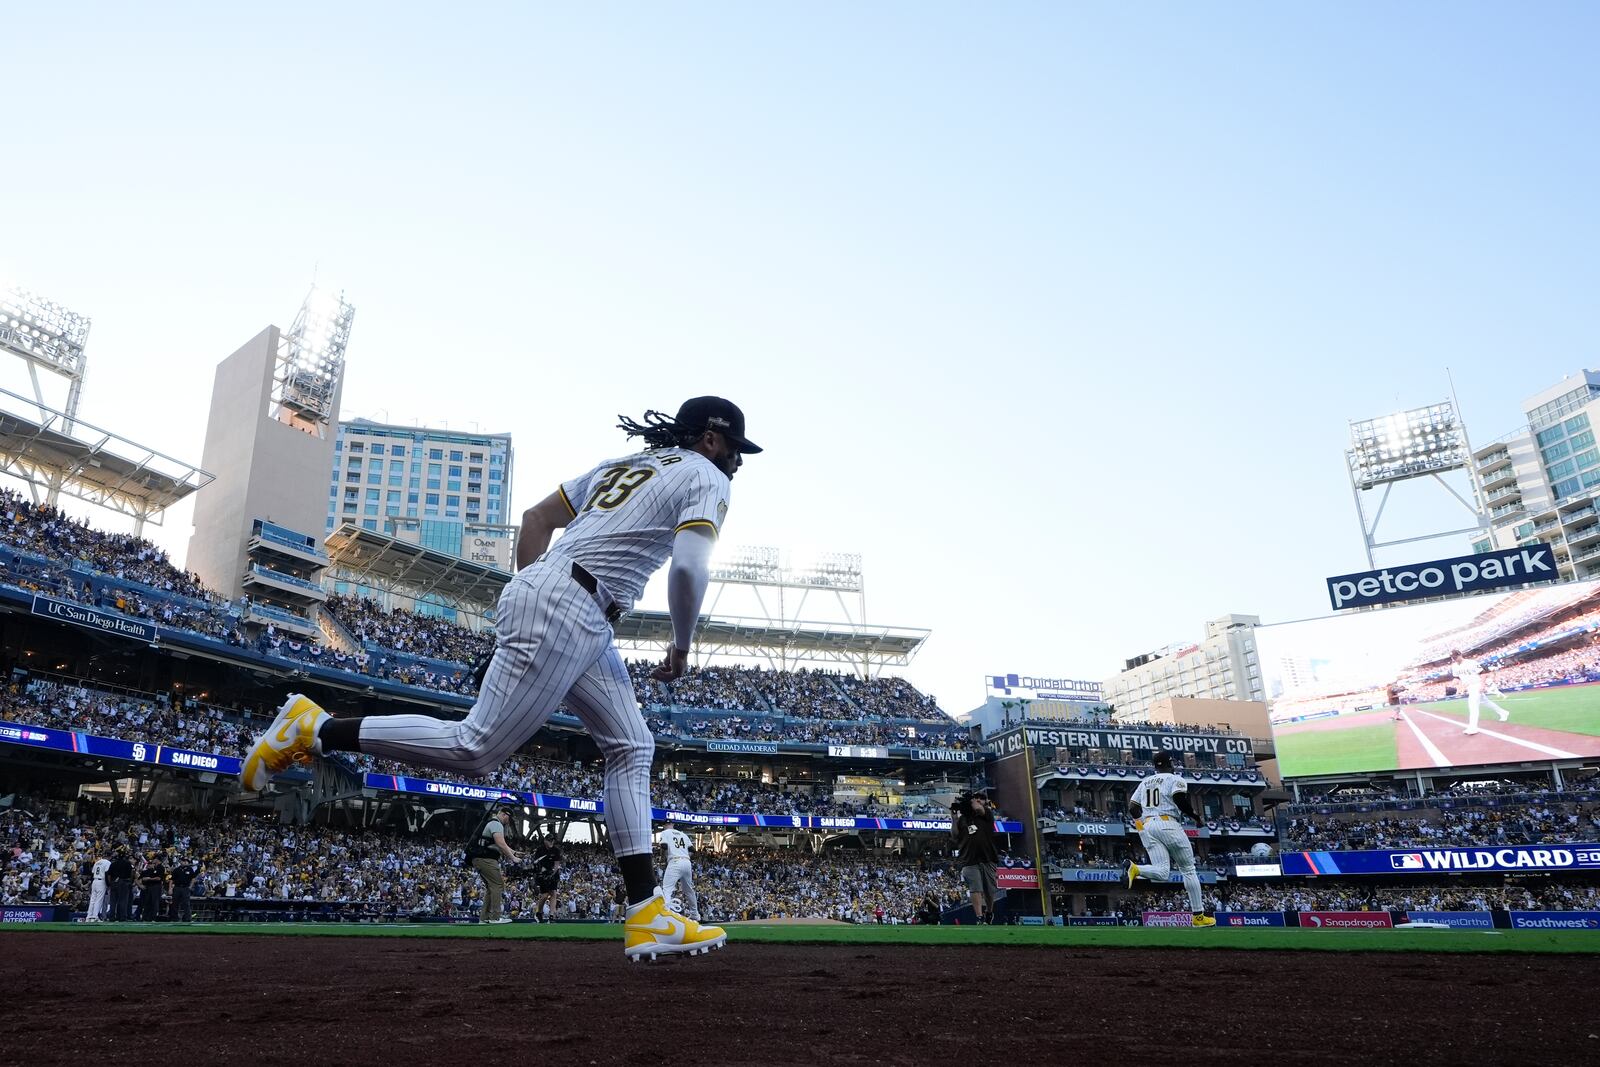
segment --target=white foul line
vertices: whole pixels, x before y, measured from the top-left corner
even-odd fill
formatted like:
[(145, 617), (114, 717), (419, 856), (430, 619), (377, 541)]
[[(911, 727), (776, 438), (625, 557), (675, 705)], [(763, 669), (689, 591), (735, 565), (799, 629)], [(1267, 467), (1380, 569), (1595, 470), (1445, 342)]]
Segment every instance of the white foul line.
[(1452, 765), (1442, 752), (1420, 729), (1412, 720), (1410, 711), (1401, 712), (1401, 717), (1425, 751), (1436, 767), (1447, 767)]
[[(1555, 758), (1582, 758), (1577, 754), (1522, 739), (1487, 728), (1480, 727), (1480, 733), (1542, 753)], [(1416, 714), (1422, 714), (1453, 726), (1461, 726), (1461, 721), (1445, 717), (1430, 712), (1415, 711)]]

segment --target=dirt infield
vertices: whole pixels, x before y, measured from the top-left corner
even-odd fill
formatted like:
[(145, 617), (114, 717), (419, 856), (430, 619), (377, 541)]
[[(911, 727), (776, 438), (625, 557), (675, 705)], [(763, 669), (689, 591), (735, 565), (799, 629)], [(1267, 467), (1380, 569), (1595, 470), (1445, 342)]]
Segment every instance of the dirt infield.
[(589, 942), (49, 934), (11, 933), (3, 939), (0, 1062), (35, 1065), (95, 1062), (404, 1064), (408, 1063), (582, 1065), (953, 1063), (1151, 1059), (1189, 1064), (1257, 1062), (1494, 1064), (1600, 1058), (1600, 1027), (1592, 1012), (1592, 956), (1454, 956), (1256, 951), (736, 944), (707, 958), (649, 965), (627, 965), (616, 943)]

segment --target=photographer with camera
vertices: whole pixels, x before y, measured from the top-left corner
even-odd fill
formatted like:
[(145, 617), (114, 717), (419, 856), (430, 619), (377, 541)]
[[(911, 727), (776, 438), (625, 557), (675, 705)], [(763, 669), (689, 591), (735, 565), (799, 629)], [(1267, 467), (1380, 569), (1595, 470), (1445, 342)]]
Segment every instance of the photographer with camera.
[(497, 806), (490, 811), (467, 847), (468, 861), (483, 880), (486, 897), (481, 921), (487, 924), (506, 924), (513, 920), (501, 914), (505, 878), (500, 862), (502, 858), (515, 864), (521, 858), (506, 842), (507, 827), (512, 821), (510, 809), (504, 806)]
[(953, 817), (951, 834), (959, 849), (960, 877), (969, 892), (977, 923), (993, 923), (997, 888), (996, 875), (998, 852), (994, 839), (994, 808), (986, 791), (964, 791), (950, 807)]

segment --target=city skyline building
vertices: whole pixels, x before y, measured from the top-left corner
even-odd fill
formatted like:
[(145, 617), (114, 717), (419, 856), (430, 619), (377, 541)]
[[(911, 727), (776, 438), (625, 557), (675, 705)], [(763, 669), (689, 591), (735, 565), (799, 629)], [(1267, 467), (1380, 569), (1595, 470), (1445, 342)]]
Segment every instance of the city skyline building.
[(1125, 670), (1103, 683), (1103, 701), (1114, 708), (1113, 720), (1120, 723), (1148, 722), (1158, 702), (1179, 698), (1240, 701), (1260, 701), (1264, 699), (1254, 631), (1262, 623), (1258, 616), (1230, 614), (1206, 622), (1204, 639), (1195, 644), (1175, 645), (1128, 659)]
[(1600, 426), (1600, 371), (1582, 369), (1523, 402), (1524, 426), (1473, 450), (1472, 469), (1480, 500), (1490, 520), (1490, 532), (1472, 543), (1474, 551), (1482, 552), (1543, 542), (1551, 544), (1562, 581), (1600, 578), (1600, 447), (1596, 443), (1596, 428)]

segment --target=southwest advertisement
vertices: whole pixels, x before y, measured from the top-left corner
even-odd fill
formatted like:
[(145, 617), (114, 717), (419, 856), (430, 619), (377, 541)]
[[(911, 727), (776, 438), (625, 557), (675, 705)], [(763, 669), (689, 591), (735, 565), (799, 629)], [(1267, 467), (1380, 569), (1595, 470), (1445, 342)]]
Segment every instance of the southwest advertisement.
[(1600, 582), (1583, 582), (1262, 627), (1256, 636), (1280, 769), (1285, 778), (1600, 757), (1600, 605)]

